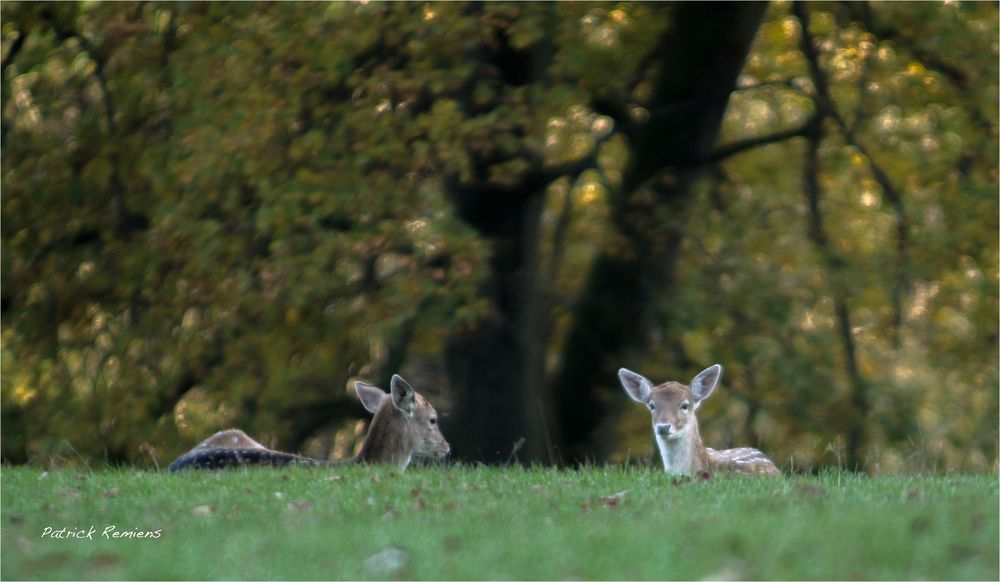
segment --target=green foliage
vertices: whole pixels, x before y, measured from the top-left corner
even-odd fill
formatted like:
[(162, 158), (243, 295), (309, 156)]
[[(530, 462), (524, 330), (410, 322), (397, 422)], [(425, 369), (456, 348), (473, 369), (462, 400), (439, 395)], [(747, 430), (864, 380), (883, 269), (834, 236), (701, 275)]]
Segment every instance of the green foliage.
[[(693, 579), (730, 577), (764, 579), (996, 579), (998, 558), (997, 482), (994, 476), (896, 477), (866, 478), (830, 473), (815, 477), (763, 479), (733, 478), (678, 482), (660, 472), (633, 468), (586, 468), (576, 471), (453, 467), (396, 472), (370, 467), (346, 467), (333, 473), (319, 470), (267, 470), (165, 474), (125, 471), (86, 472), (58, 470), (43, 474), (23, 467), (3, 469), (2, 572), (4, 579), (174, 579), (369, 579)], [(83, 529), (95, 528), (94, 540), (40, 538), (45, 527)], [(118, 531), (161, 532), (156, 539), (104, 539), (101, 534), (111, 525)]]
[[(5, 445), (5, 456), (46, 455), (67, 440), (83, 455), (137, 460), (144, 443), (165, 447), (161, 459), (207, 432), (238, 421), (271, 442), (288, 438), (293, 409), (350, 399), (345, 389), (349, 375), (373, 373), (384, 345), (417, 316), (426, 334), (441, 333), (461, 321), (443, 318), (459, 305), (473, 305), (482, 248), (452, 217), (433, 182), (415, 176), (397, 123), (370, 106), (382, 96), (340, 99), (335, 95), (373, 92), (374, 80), (360, 75), (354, 60), (380, 38), (346, 32), (353, 15), (332, 9), (317, 21), (306, 4), (259, 11), (245, 8), (82, 5), (74, 16), (47, 15), (63, 36), (29, 34), (3, 90), (15, 93), (4, 113), (11, 127), (4, 151), (5, 282), (4, 355), (14, 365), (5, 369), (3, 409), (12, 438)], [(23, 25), (35, 10), (29, 5), (4, 6), (6, 21)], [(113, 94), (113, 128), (104, 122), (107, 102)]]
[[(539, 274), (523, 284), (539, 301), (542, 373), (551, 375), (561, 360), (574, 305), (583, 299), (593, 256), (603, 250), (627, 253), (627, 235), (611, 217), (611, 203), (628, 194), (643, 202), (654, 233), (668, 225), (684, 234), (672, 286), (649, 300), (656, 331), (637, 367), (653, 379), (685, 379), (715, 361), (726, 366), (725, 383), (701, 413), (709, 445), (756, 443), (785, 465), (808, 469), (838, 463), (852, 416), (861, 413), (869, 435), (864, 452), (872, 469), (996, 469), (998, 395), (997, 7), (994, 3), (808, 5), (830, 101), (845, 127), (826, 116), (820, 130), (820, 207), (837, 268), (832, 269), (810, 237), (801, 139), (778, 140), (703, 168), (681, 214), (646, 190), (620, 192), (633, 145), (624, 136), (657, 111), (646, 111), (658, 42), (671, 28), (673, 5), (652, 3), (382, 3), (164, 4), (3, 2), (3, 93), (2, 457), (18, 462), (57, 455), (113, 461), (164, 461), (214, 430), (238, 424), (270, 445), (295, 447), (361, 413), (345, 387), (352, 376), (383, 377), (414, 355), (437, 360), (447, 339), (492, 315), (488, 287), (496, 249), (459, 206), (459, 186), (486, 208), (502, 210), (538, 170), (572, 166), (542, 185), (537, 224), (527, 224)], [(771, 5), (727, 110), (719, 142), (724, 145), (801, 126), (820, 110), (818, 90), (799, 44), (802, 28), (787, 2)], [(641, 409), (609, 418), (612, 460), (652, 447)], [(871, 406), (858, 412), (835, 316), (841, 296), (850, 311), (858, 366)]]

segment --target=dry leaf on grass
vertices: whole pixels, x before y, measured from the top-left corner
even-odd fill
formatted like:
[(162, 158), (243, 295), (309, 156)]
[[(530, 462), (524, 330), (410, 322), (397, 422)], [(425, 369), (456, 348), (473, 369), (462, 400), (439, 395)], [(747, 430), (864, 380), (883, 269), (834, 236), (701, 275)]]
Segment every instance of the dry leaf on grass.
[(603, 505), (610, 506), (615, 506), (620, 505), (628, 491), (621, 491), (612, 495), (603, 497), (600, 500)]

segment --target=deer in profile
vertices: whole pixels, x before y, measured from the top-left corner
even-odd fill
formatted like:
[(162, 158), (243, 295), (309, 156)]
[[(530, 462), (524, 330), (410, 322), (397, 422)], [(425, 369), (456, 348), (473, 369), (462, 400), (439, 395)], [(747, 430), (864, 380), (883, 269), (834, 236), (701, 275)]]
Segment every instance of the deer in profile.
[(646, 406), (651, 412), (653, 434), (663, 462), (665, 472), (678, 475), (710, 474), (716, 471), (730, 471), (748, 474), (779, 475), (780, 471), (765, 454), (754, 448), (742, 448), (715, 450), (703, 445), (695, 412), (714, 390), (722, 376), (722, 368), (718, 363), (695, 375), (689, 386), (673, 381), (654, 387), (646, 377), (624, 368), (619, 369), (618, 376), (627, 394), (635, 401)]
[(237, 429), (224, 430), (214, 434), (177, 459), (168, 468), (171, 472), (189, 468), (212, 469), (246, 466), (282, 466), (291, 464), (315, 466), (334, 466), (347, 463), (386, 464), (405, 470), (413, 457), (445, 457), (450, 451), (450, 447), (440, 431), (435, 408), (399, 375), (393, 375), (389, 395), (379, 388), (360, 381), (355, 383), (355, 389), (362, 404), (373, 416), (360, 452), (356, 457), (343, 461), (324, 461), (269, 449)]

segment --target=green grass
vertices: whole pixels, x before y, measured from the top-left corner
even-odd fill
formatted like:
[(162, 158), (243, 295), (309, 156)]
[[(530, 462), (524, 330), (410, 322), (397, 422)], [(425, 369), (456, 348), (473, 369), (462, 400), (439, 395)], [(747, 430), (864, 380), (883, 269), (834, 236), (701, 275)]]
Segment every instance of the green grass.
[[(998, 480), (996, 475), (868, 478), (837, 474), (773, 479), (726, 478), (677, 483), (653, 469), (610, 467), (573, 471), (454, 467), (418, 467), (401, 474), (385, 468), (347, 467), (335, 471), (295, 468), (171, 474), (127, 470), (85, 471), (3, 468), (0, 573), (4, 579), (332, 579), (397, 578), (444, 579), (690, 579), (728, 577), (767, 579), (998, 579)], [(94, 540), (41, 538), (44, 527), (87, 529), (95, 527)], [(101, 534), (108, 525), (124, 531), (160, 531), (157, 539), (105, 539)], [(617, 502), (603, 498), (626, 491)]]

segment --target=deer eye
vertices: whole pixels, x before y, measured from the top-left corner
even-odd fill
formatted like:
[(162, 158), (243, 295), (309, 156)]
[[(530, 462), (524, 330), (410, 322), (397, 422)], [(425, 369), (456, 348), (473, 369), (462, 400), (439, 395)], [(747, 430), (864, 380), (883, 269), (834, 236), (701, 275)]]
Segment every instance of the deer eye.
[(655, 405), (653, 403), (649, 403), (648, 406), (648, 408), (652, 411), (656, 410), (655, 409)]
[(687, 411), (689, 408), (689, 404), (686, 400), (685, 402), (683, 402), (681, 406), (681, 410)]
[(429, 419), (429, 421), (431, 425), (435, 425), (437, 422), (437, 418), (435, 417), (433, 417)]

